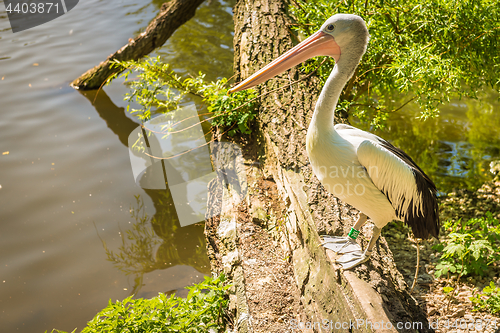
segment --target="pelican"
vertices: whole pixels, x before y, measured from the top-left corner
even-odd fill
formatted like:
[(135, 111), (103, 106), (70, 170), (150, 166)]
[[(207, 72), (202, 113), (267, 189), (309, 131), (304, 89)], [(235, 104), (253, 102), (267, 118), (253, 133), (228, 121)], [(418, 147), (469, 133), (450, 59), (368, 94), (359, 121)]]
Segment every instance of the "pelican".
[[(334, 125), (334, 111), (343, 88), (352, 76), (366, 50), (369, 38), (368, 30), (364, 21), (361, 17), (349, 14), (336, 14), (329, 18), (317, 32), (245, 80), (229, 90), (229, 93), (245, 90), (261, 83), (314, 56), (329, 56), (335, 58), (335, 65), (326, 82), (316, 103), (306, 138), (306, 148), (313, 172), (327, 191), (360, 211), (359, 218), (346, 237), (323, 236), (323, 245), (342, 255), (337, 261), (345, 269), (349, 269), (369, 260), (374, 246), (384, 226), (394, 220), (404, 221), (411, 229), (416, 238), (426, 239), (431, 235), (437, 238), (439, 233), (439, 219), (435, 185), (416, 163), (404, 152), (378, 136), (345, 124)], [(356, 239), (368, 216), (374, 224), (373, 233), (367, 248), (363, 252)]]

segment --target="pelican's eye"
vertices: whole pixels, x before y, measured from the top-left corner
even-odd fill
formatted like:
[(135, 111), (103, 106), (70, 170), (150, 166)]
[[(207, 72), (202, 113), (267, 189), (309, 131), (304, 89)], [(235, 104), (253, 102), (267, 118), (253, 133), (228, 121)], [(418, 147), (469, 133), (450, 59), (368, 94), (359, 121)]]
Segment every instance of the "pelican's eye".
[(334, 24), (330, 24), (325, 28), (329, 31), (333, 31), (335, 29), (335, 25)]

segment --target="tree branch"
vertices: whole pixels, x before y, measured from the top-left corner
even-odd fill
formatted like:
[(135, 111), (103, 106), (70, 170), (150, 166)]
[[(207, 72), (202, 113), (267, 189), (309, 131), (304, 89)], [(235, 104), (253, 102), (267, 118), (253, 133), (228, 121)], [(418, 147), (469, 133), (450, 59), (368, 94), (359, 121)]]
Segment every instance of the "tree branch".
[(164, 44), (167, 40), (175, 31), (179, 27), (193, 17), (197, 8), (204, 0), (173, 0), (163, 4), (158, 15), (152, 21), (144, 32), (134, 39), (130, 39), (129, 43), (111, 55), (97, 66), (89, 70), (73, 81), (70, 85), (75, 89), (90, 90), (100, 88), (109, 77), (114, 74), (122, 71), (126, 68), (114, 67), (110, 67), (114, 60), (126, 61), (129, 60), (137, 60), (148, 54), (158, 47)]

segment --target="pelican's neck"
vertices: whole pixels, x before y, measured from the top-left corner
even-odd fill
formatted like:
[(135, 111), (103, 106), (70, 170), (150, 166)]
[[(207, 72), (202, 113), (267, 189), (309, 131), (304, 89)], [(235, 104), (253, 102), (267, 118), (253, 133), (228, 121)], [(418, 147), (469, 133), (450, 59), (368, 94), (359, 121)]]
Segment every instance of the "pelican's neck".
[(323, 127), (326, 129), (333, 129), (334, 123), (334, 117), (335, 109), (341, 93), (348, 79), (339, 69), (339, 65), (337, 63), (329, 76), (323, 88), (317, 101), (311, 123), (318, 127)]
[(309, 131), (319, 133), (324, 132), (328, 132), (335, 136), (336, 132), (334, 128), (334, 117), (335, 109), (341, 93), (344, 87), (352, 75), (352, 74), (357, 64), (356, 62), (353, 67), (350, 63), (350, 70), (346, 71), (345, 68), (345, 64), (340, 61), (335, 65), (326, 82), (321, 92), (316, 104), (309, 128)]
[(366, 48), (366, 43), (363, 48), (359, 48), (354, 52), (350, 52), (342, 55), (340, 60), (336, 63), (325, 84), (317, 101), (311, 123), (310, 128), (314, 126), (314, 130), (322, 131), (326, 130), (335, 132), (334, 127), (334, 115), (336, 106), (343, 88), (352, 76)]
[(317, 101), (312, 119), (310, 123), (306, 138), (306, 147), (312, 164), (318, 166), (318, 159), (325, 154), (325, 148), (331, 151), (331, 148), (339, 145), (335, 145), (343, 140), (334, 128), (334, 114), (336, 106), (343, 88), (352, 76), (362, 57), (366, 50), (369, 38), (369, 34), (364, 22), (360, 17), (353, 15), (347, 15), (337, 14), (331, 19), (343, 22), (338, 26), (342, 28), (335, 33), (334, 39), (340, 52), (334, 55), (337, 61), (325, 84)]

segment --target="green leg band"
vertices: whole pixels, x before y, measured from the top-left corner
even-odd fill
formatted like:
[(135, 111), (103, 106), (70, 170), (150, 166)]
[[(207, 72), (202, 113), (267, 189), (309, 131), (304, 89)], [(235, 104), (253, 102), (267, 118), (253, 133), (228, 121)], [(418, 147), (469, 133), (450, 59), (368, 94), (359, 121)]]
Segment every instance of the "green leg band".
[(354, 240), (356, 240), (358, 236), (360, 233), (361, 232), (353, 228), (351, 228), (350, 233), (349, 231), (348, 236)]

